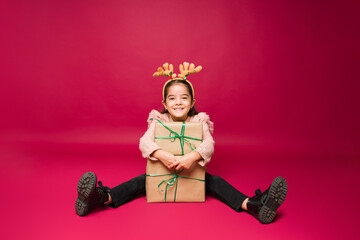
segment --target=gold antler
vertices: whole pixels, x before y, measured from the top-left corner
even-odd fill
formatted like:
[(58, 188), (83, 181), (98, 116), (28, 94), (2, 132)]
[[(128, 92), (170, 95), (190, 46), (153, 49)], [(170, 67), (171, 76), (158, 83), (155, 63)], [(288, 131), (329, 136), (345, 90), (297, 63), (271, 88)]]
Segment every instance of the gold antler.
[(179, 65), (180, 74), (178, 74), (178, 77), (184, 79), (190, 74), (192, 74), (198, 72), (202, 70), (202, 66), (200, 66), (200, 65), (195, 68), (195, 65), (192, 63), (191, 63), (189, 68), (189, 62), (184, 62), (184, 63)]
[(171, 79), (176, 77), (176, 75), (177, 74), (173, 73), (173, 65), (171, 64), (166, 63), (164, 64), (163, 65), (164, 69), (161, 67), (160, 67), (156, 70), (158, 71), (154, 73), (153, 76), (165, 76)]

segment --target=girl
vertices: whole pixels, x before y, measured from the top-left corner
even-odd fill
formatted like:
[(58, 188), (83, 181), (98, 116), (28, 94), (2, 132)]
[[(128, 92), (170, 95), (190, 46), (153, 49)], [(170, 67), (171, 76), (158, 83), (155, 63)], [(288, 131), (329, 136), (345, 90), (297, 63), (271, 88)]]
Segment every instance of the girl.
[[(154, 76), (158, 76), (163, 75), (169, 78), (163, 88), (163, 102), (164, 109), (162, 113), (152, 109), (149, 115), (148, 122), (148, 129), (140, 140), (139, 147), (143, 157), (156, 161), (161, 161), (167, 168), (179, 170), (184, 169), (188, 169), (194, 164), (199, 164), (205, 166), (210, 160), (214, 151), (214, 142), (211, 134), (213, 133), (213, 124), (207, 114), (202, 112), (198, 113), (194, 107), (195, 102), (193, 85), (185, 78), (190, 74), (198, 72), (202, 69), (201, 66), (195, 68), (194, 64), (185, 63), (180, 65), (180, 73), (177, 78), (173, 71), (173, 66), (166, 63), (163, 65), (164, 69), (160, 67)], [(238, 212), (245, 211), (253, 215), (262, 223), (269, 223), (273, 221), (276, 214), (276, 211), (283, 202), (287, 193), (287, 184), (284, 178), (277, 176), (268, 189), (261, 193), (260, 189), (255, 191), (255, 196), (250, 198), (237, 190), (223, 179), (217, 176), (206, 173), (205, 179), (206, 193), (217, 198)], [(97, 178), (95, 174), (91, 172), (87, 172), (80, 179), (77, 186), (78, 196), (75, 205), (76, 213), (80, 216), (86, 216), (90, 211), (103, 206), (118, 207), (131, 200), (139, 196), (145, 195), (145, 183), (146, 175), (143, 174), (119, 185), (111, 189), (102, 185), (101, 180), (96, 187)], [(165, 122), (201, 122), (203, 125), (203, 142), (193, 151), (177, 159), (172, 154), (161, 149), (154, 141), (154, 135), (156, 119)]]

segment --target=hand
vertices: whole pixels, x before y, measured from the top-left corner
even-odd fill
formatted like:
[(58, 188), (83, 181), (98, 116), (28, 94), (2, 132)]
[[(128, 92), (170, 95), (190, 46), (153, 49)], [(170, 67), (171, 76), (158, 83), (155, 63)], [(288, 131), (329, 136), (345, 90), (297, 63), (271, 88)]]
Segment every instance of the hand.
[(192, 152), (187, 154), (183, 156), (174, 159), (176, 160), (169, 166), (169, 170), (170, 168), (174, 168), (178, 171), (184, 169), (190, 169), (193, 163), (197, 161), (202, 159), (201, 155), (198, 152), (194, 151)]
[(176, 161), (176, 159), (174, 155), (166, 151), (160, 149), (155, 151), (150, 155), (160, 160), (163, 164), (165, 166), (169, 169), (171, 169), (172, 164)]

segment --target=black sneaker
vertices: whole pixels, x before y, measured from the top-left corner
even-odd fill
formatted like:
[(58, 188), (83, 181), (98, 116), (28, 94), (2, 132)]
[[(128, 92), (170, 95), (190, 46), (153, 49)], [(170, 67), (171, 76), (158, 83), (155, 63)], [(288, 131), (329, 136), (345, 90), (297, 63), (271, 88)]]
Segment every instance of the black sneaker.
[(276, 214), (276, 211), (284, 201), (287, 194), (287, 183), (285, 179), (281, 177), (276, 177), (269, 188), (262, 193), (259, 188), (255, 192), (255, 196), (249, 199), (247, 204), (248, 212), (256, 217), (260, 222), (265, 224), (273, 222)]
[(97, 178), (95, 174), (91, 172), (86, 172), (80, 179), (78, 183), (77, 189), (78, 193), (78, 198), (76, 199), (75, 206), (76, 213), (80, 216), (85, 216), (91, 211), (95, 209), (106, 205), (105, 204), (109, 199), (108, 194), (110, 192), (110, 188), (104, 187), (100, 181), (99, 182), (100, 187), (96, 187)]

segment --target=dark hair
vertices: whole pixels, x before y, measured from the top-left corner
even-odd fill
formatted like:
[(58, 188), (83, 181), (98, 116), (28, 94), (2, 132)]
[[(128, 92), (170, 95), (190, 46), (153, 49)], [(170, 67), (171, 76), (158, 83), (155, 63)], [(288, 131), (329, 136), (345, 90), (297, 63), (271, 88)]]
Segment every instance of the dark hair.
[[(166, 103), (166, 99), (168, 94), (168, 89), (172, 86), (176, 84), (183, 84), (187, 89), (190, 94), (191, 100), (192, 102), (194, 98), (193, 95), (192, 88), (188, 82), (183, 80), (172, 80), (165, 86), (164, 93), (164, 100)], [(193, 116), (197, 114), (199, 114), (198, 113), (193, 106), (189, 111), (188, 116)], [(162, 111), (163, 115), (165, 113), (170, 113), (164, 108)]]

